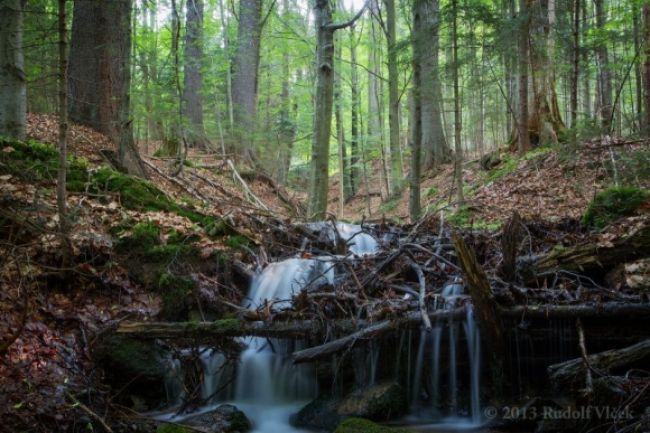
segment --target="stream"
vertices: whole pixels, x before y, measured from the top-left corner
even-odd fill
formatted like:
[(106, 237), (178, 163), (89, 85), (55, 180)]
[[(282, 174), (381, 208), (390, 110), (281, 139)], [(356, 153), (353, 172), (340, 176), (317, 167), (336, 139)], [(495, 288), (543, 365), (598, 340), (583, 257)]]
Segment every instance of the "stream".
[[(409, 354), (404, 362), (398, 356), (390, 380), (403, 380), (409, 400), (409, 414), (398, 423), (411, 426), (416, 431), (442, 431), (464, 429), (476, 429), (482, 425), (480, 394), (480, 339), (471, 308), (467, 308), (465, 320), (434, 323), (431, 331), (402, 331), (398, 349)], [(290, 417), (320, 394), (314, 368), (308, 364), (294, 365), (289, 355), (302, 347), (299, 341), (250, 337), (238, 339), (245, 346), (236, 369), (234, 382), (225, 385), (225, 379), (233, 374), (224, 367), (226, 360), (219, 352), (205, 349), (201, 357), (202, 376), (201, 395), (210, 402), (198, 411), (180, 416), (168, 413), (159, 418), (176, 421), (212, 410), (224, 403), (232, 404), (244, 412), (251, 421), (254, 433), (308, 432), (290, 425)], [(325, 284), (333, 284), (337, 278), (346, 278), (345, 273), (340, 273), (330, 255), (309, 258), (293, 257), (270, 264), (257, 273), (251, 284), (245, 304), (245, 308), (257, 308), (272, 300), (275, 307), (290, 303), (293, 296), (302, 290), (317, 288)], [(316, 223), (310, 229), (323, 231), (334, 244), (337, 234), (346, 241), (350, 253), (345, 260), (352, 260), (377, 253), (381, 248), (377, 240), (357, 225), (336, 223), (336, 230), (328, 223)], [(386, 370), (378, 346), (371, 344), (361, 369), (367, 372), (366, 385), (371, 386), (378, 381), (377, 372)], [(463, 297), (464, 287), (453, 280), (443, 288), (435, 303), (435, 308), (454, 309)]]

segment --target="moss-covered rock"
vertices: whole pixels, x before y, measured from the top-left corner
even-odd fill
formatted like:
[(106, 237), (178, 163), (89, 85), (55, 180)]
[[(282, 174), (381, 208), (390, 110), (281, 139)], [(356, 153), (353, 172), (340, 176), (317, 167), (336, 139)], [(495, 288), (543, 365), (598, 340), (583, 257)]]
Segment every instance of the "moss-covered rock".
[(650, 199), (650, 191), (630, 186), (619, 186), (617, 187), (611, 187), (597, 194), (589, 206), (583, 217), (583, 223), (589, 225), (601, 228), (623, 217), (633, 215), (640, 206), (646, 201)]
[(136, 400), (144, 403), (146, 409), (152, 409), (161, 406), (165, 397), (165, 383), (168, 367), (165, 358), (165, 351), (154, 342), (137, 340), (121, 336), (113, 335), (101, 340), (93, 349), (96, 364), (103, 368), (106, 378), (106, 382), (111, 384), (114, 390), (120, 390), (117, 400), (124, 404), (131, 404)]
[(339, 424), (334, 433), (408, 433), (408, 430), (383, 426), (363, 418), (348, 418)]
[(182, 425), (174, 424), (160, 424), (156, 429), (156, 433), (191, 433), (195, 431), (189, 428)]
[(354, 391), (342, 399), (338, 399), (327, 397), (321, 397), (311, 402), (301, 409), (292, 419), (292, 423), (298, 426), (333, 431), (340, 422), (349, 417), (358, 417), (365, 418), (375, 421), (386, 421), (404, 415), (407, 409), (407, 403), (404, 391), (397, 383), (387, 382)]

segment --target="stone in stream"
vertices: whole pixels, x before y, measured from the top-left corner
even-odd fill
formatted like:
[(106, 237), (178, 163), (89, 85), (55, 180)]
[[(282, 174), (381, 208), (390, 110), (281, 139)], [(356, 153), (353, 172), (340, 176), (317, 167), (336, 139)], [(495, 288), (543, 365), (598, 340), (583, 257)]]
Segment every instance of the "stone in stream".
[(245, 414), (235, 406), (230, 404), (222, 404), (212, 411), (191, 417), (181, 423), (193, 427), (199, 427), (207, 433), (244, 433), (250, 430), (251, 424)]
[(355, 417), (365, 418), (374, 421), (384, 421), (396, 418), (406, 413), (408, 404), (404, 390), (395, 382), (386, 382), (376, 385), (356, 390), (341, 399), (329, 397), (320, 397), (308, 404), (292, 417), (292, 424), (297, 426), (332, 431), (346, 418)]

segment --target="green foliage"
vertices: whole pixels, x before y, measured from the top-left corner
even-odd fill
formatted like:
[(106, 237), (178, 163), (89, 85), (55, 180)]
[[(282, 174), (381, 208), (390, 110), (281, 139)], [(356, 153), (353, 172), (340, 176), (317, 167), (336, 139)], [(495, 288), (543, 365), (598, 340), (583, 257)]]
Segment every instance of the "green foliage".
[(650, 198), (650, 192), (636, 187), (628, 186), (621, 186), (619, 187), (611, 187), (604, 191), (598, 193), (590, 204), (582, 220), (584, 224), (591, 225), (601, 228), (614, 221), (623, 217), (632, 215), (640, 205)]
[(225, 244), (229, 247), (233, 249), (238, 249), (243, 246), (248, 246), (250, 240), (246, 237), (241, 235), (231, 235), (225, 240)]
[(475, 219), (474, 215), (475, 211), (471, 206), (463, 205), (458, 208), (455, 212), (447, 217), (447, 221), (452, 225), (464, 228), (472, 228), (478, 230), (496, 230), (500, 228), (500, 222), (497, 221), (493, 222), (488, 222), (481, 219)]
[(162, 301), (162, 316), (169, 320), (181, 320), (187, 312), (188, 303), (188, 299), (191, 295), (194, 288), (194, 283), (190, 278), (172, 273), (164, 272), (159, 277), (156, 291), (161, 295)]
[(363, 418), (348, 418), (339, 424), (334, 433), (407, 433), (407, 430), (383, 426)]
[(399, 198), (394, 198), (389, 200), (382, 203), (379, 209), (380, 214), (381, 213), (389, 213), (395, 210), (397, 207), (399, 203)]
[(150, 222), (140, 223), (134, 226), (131, 235), (120, 238), (117, 243), (118, 249), (129, 250), (133, 248), (147, 250), (152, 248), (155, 246), (160, 244), (160, 228), (157, 224)]

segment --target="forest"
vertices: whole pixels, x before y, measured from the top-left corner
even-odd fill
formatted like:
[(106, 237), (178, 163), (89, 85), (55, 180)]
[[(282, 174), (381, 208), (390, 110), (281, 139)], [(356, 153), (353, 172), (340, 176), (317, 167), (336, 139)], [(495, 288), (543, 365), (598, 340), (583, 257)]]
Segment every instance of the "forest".
[(303, 433), (593, 432), (634, 433), (650, 429), (650, 0), (0, 0), (0, 432)]

